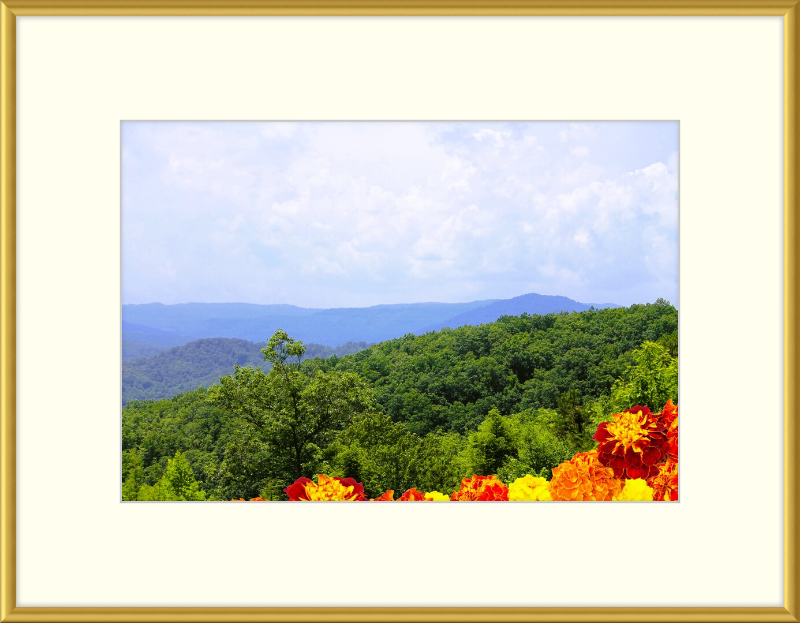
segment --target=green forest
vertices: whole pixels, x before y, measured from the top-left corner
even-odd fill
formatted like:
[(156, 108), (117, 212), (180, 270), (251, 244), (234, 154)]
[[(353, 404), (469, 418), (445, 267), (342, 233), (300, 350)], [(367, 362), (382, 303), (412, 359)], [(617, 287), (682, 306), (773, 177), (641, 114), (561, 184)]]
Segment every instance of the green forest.
[(471, 474), (494, 474), (506, 482), (527, 474), (549, 476), (551, 468), (594, 445), (592, 437), (598, 425), (613, 414), (638, 404), (660, 409), (668, 399), (678, 402), (678, 311), (661, 298), (657, 303), (620, 308), (542, 315), (505, 316), (493, 323), (412, 335), (380, 343), (353, 354), (311, 359), (304, 344), (278, 329), (264, 347), (259, 368), (250, 359), (208, 389), (201, 388), (164, 400), (131, 400), (122, 408), (122, 500), (225, 500), (257, 497), (285, 501), (284, 489), (298, 478), (324, 474), (355, 478), (371, 498), (389, 489), (451, 490)]
[[(207, 387), (217, 382), (220, 377), (230, 372), (236, 366), (261, 366), (267, 371), (270, 365), (265, 361), (262, 352), (267, 343), (253, 343), (245, 340), (225, 338), (208, 338), (193, 341), (184, 345), (177, 346), (151, 356), (129, 360), (122, 363), (122, 405), (131, 400), (156, 400), (173, 396), (202, 386)], [(335, 348), (318, 344), (308, 344), (303, 359), (321, 358), (358, 352), (368, 347), (367, 342), (348, 342)]]

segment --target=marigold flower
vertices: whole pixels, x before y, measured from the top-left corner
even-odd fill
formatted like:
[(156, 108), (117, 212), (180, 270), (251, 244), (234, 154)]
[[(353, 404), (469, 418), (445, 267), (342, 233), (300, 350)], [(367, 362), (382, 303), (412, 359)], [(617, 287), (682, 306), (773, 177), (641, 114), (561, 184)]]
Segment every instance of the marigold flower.
[(648, 485), (653, 488), (653, 499), (657, 501), (678, 501), (678, 462), (669, 460), (665, 463), (659, 464), (659, 469), (658, 474), (647, 481)]
[(576, 454), (570, 461), (563, 462), (552, 470), (553, 476), (550, 482), (550, 493), (553, 500), (560, 501), (610, 501), (622, 489), (622, 482), (614, 476), (614, 470), (601, 464), (598, 459), (597, 451), (593, 451)]
[(371, 501), (394, 501), (393, 494), (394, 496), (394, 490), (388, 490), (380, 496), (376, 498), (375, 498)]
[(652, 414), (647, 406), (636, 406), (631, 409), (613, 415), (613, 421), (601, 423), (593, 438), (598, 442), (597, 455), (600, 462), (605, 466), (613, 468), (615, 477), (622, 479), (650, 478), (658, 472), (657, 463), (665, 459), (666, 427), (657, 415)]
[(425, 501), (450, 501), (450, 496), (444, 494), (437, 491), (433, 491), (425, 493)]
[(450, 499), (453, 501), (508, 501), (508, 487), (494, 476), (483, 476), (473, 475), (473, 478), (463, 478), (460, 490), (451, 494)]
[(678, 461), (678, 406), (673, 404), (670, 398), (658, 416), (667, 429), (667, 440), (664, 446), (665, 453), (668, 460)]
[(528, 474), (523, 477), (517, 478), (509, 487), (508, 497), (509, 501), (551, 501), (552, 497), (549, 490), (549, 483), (545, 478), (537, 477)]
[(341, 478), (336, 476), (318, 475), (316, 483), (305, 477), (298, 478), (294, 483), (285, 489), (290, 501), (362, 501), (367, 499), (364, 494), (363, 485), (352, 478)]
[(411, 488), (403, 493), (399, 499), (398, 497), (398, 501), (425, 501), (425, 494), (419, 491), (415, 488)]
[(649, 487), (646, 481), (642, 479), (627, 479), (619, 494), (612, 499), (615, 501), (653, 501), (653, 489)]

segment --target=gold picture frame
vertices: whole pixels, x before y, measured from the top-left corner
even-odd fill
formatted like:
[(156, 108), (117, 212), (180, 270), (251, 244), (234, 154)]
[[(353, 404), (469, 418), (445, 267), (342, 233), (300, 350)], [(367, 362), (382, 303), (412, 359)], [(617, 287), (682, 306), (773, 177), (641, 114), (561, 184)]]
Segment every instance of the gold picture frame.
[[(797, 284), (800, 259), (797, 246), (800, 226), (797, 181), (800, 176), (797, 154), (800, 133), (797, 76), (799, 56), (800, 0), (425, 0), (133, 0), (0, 0), (0, 207), (1, 277), (0, 302), (0, 472), (2, 490), (0, 500), (0, 623), (91, 621), (207, 622), (220, 621), (294, 621), (298, 622), (378, 621), (487, 621), (563, 621), (608, 622), (659, 621), (706, 622), (720, 621), (761, 622), (799, 622), (798, 600), (798, 454), (798, 356), (800, 337), (797, 330), (799, 305)], [(522, 15), (583, 16), (781, 16), (784, 24), (784, 185), (784, 315), (784, 445), (785, 452), (784, 581), (784, 607), (764, 608), (704, 607), (632, 608), (303, 608), (177, 608), (173, 607), (137, 608), (33, 608), (16, 606), (16, 373), (16, 16), (71, 16), (308, 15)]]

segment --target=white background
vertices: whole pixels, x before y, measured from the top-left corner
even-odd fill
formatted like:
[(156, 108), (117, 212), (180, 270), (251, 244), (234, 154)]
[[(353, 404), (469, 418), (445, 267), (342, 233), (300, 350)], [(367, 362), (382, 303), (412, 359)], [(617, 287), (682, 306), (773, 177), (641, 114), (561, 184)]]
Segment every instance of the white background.
[[(270, 606), (378, 605), (523, 606), (779, 606), (783, 604), (782, 221), (783, 30), (781, 18), (53, 18), (17, 18), (18, 82), (18, 517), (17, 606)], [(478, 504), (469, 505), (120, 504), (120, 278), (119, 129), (124, 119), (680, 120), (681, 135), (681, 502), (677, 504)]]

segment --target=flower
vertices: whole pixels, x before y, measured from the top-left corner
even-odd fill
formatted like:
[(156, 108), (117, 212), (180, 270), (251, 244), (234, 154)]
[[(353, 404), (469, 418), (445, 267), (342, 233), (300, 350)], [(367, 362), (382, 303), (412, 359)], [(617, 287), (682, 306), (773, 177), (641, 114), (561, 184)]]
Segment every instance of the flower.
[(667, 440), (664, 449), (668, 460), (678, 461), (678, 406), (673, 404), (670, 398), (658, 416), (667, 429)]
[(425, 494), (419, 491), (415, 488), (411, 488), (403, 493), (399, 499), (398, 497), (398, 501), (425, 501)]
[(316, 484), (310, 479), (303, 477), (299, 478), (291, 485), (285, 489), (290, 501), (361, 501), (366, 500), (362, 484), (357, 482), (352, 478), (341, 478), (336, 476), (318, 475)]
[(375, 498), (371, 501), (394, 501), (393, 497), (394, 493), (394, 490), (388, 490), (380, 496), (376, 498)]
[[(251, 498), (250, 501), (268, 501), (270, 500), (265, 500), (259, 496), (260, 497)], [(239, 498), (237, 499), (233, 499), (230, 501), (247, 501), (243, 498)]]
[(598, 459), (597, 451), (593, 451), (576, 454), (571, 460), (562, 463), (553, 469), (553, 476), (550, 482), (550, 493), (553, 500), (580, 501), (592, 500), (601, 501), (612, 500), (614, 495), (618, 494), (622, 487), (622, 482), (614, 476), (614, 470), (601, 464)]
[(453, 501), (508, 501), (508, 487), (494, 476), (483, 476), (473, 475), (473, 478), (463, 478), (460, 490), (451, 494), (450, 499)]
[(437, 491), (433, 491), (425, 493), (425, 501), (450, 501), (450, 496), (444, 494)]
[(628, 479), (619, 494), (612, 499), (615, 501), (653, 501), (653, 490), (644, 479)]
[(653, 488), (653, 499), (657, 501), (678, 501), (678, 462), (670, 460), (665, 463), (660, 464), (658, 474), (647, 481), (648, 485)]
[(508, 497), (509, 501), (551, 501), (552, 499), (549, 489), (549, 483), (545, 478), (537, 477), (528, 474), (523, 477), (517, 478), (509, 487)]
[(652, 414), (648, 407), (636, 406), (621, 413), (613, 414), (613, 421), (601, 423), (594, 437), (598, 444), (597, 453), (599, 461), (605, 466), (613, 468), (615, 477), (622, 479), (650, 478), (659, 472), (656, 464), (666, 458), (666, 427), (657, 415)]

